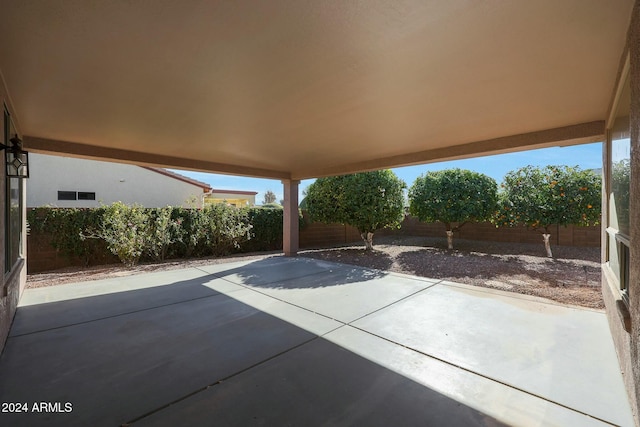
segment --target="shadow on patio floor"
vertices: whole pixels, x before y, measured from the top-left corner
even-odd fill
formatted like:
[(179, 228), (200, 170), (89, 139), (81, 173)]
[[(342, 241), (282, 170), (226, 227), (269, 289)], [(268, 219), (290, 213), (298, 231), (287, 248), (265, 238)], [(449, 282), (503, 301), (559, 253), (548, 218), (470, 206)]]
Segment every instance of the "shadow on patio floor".
[(21, 307), (15, 323), (24, 333), (9, 339), (0, 360), (0, 402), (26, 402), (30, 410), (37, 402), (71, 403), (71, 412), (0, 414), (2, 425), (55, 426), (84, 425), (109, 426), (131, 423), (137, 425), (349, 425), (503, 425), (493, 418), (363, 358), (300, 328), (203, 286), (212, 277), (207, 276), (170, 285)]

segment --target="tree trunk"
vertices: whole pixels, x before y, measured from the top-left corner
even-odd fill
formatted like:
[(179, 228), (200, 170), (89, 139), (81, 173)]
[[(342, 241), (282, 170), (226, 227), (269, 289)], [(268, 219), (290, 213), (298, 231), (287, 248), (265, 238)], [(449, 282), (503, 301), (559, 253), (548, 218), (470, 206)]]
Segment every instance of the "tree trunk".
[(550, 245), (550, 241), (549, 241), (551, 234), (545, 233), (544, 232), (543, 236), (545, 247), (547, 254), (547, 256), (551, 258), (553, 257)]
[(365, 249), (368, 251), (373, 250), (373, 233), (368, 232), (364, 232), (360, 234), (365, 244)]
[(448, 248), (449, 250), (453, 249), (453, 231), (451, 230), (447, 230), (446, 232), (447, 236), (447, 240)]

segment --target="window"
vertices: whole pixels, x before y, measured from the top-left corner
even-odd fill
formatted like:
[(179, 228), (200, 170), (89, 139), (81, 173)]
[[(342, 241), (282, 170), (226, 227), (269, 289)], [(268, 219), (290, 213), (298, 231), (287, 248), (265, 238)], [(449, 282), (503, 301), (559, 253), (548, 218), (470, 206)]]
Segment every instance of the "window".
[[(620, 250), (621, 256), (621, 267), (622, 278), (621, 282), (625, 284), (625, 285), (629, 283), (630, 265), (630, 250), (629, 245), (625, 244), (621, 244)], [(625, 289), (626, 291), (626, 286)]]
[(631, 172), (630, 162), (631, 156), (630, 131), (629, 113), (630, 109), (630, 82), (628, 76), (623, 82), (618, 101), (617, 110), (608, 131), (607, 147), (608, 157), (608, 210), (607, 239), (607, 264), (617, 280), (623, 299), (628, 301), (630, 231), (629, 211)]
[(58, 191), (58, 200), (77, 200), (77, 193), (74, 191)]
[(95, 200), (96, 198), (95, 192), (78, 192), (77, 195), (77, 199), (80, 200)]
[(611, 143), (611, 184), (610, 195), (613, 206), (611, 210), (612, 216), (610, 225), (613, 225), (622, 235), (629, 236), (629, 213), (630, 191), (630, 145), (629, 118), (627, 116), (622, 118), (618, 117), (616, 120)]
[(22, 178), (7, 178), (8, 182), (8, 202), (9, 232), (11, 264), (13, 264), (22, 253), (21, 248), (22, 215), (20, 196), (22, 188)]
[[(23, 237), (22, 233), (23, 225), (22, 211), (23, 206), (22, 191), (22, 179), (18, 178), (6, 178), (5, 199), (5, 272), (10, 272), (16, 262), (23, 254), (22, 250), (23, 246), (22, 241)], [(9, 144), (10, 135), (16, 133), (8, 110), (5, 105), (4, 112), (3, 144)]]
[(58, 200), (96, 200), (96, 196), (95, 192), (69, 191), (58, 191)]

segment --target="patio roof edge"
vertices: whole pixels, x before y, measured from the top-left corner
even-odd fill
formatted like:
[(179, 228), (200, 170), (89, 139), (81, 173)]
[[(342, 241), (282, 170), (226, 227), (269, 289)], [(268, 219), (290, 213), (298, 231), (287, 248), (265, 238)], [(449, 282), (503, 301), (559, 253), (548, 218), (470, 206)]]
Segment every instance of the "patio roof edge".
[(557, 146), (567, 146), (600, 141), (604, 140), (605, 126), (604, 120), (599, 120), (579, 124), (479, 141), (405, 154), (359, 162), (334, 166), (312, 171), (293, 171), (292, 179), (299, 180), (374, 170), (393, 167), (398, 167), (483, 156)]
[(56, 140), (25, 135), (23, 141), (25, 149), (41, 154), (64, 155), (72, 157), (115, 162), (144, 166), (182, 169), (196, 171), (262, 178), (281, 179), (291, 179), (290, 172), (227, 164), (208, 161), (183, 158), (105, 147), (94, 146), (80, 143)]

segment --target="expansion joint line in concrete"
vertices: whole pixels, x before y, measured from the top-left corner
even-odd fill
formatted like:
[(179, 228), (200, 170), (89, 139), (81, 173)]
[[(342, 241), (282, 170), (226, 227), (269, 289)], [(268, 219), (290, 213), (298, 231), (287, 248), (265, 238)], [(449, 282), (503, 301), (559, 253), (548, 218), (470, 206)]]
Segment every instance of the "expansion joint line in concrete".
[(510, 384), (480, 373), (473, 370), (451, 362), (444, 359), (408, 346), (385, 337), (360, 328), (356, 326), (350, 325), (352, 327), (362, 332), (376, 337), (393, 344), (404, 348), (408, 350), (422, 355), (446, 364), (450, 366), (480, 377), (484, 378), (488, 380), (519, 391), (529, 395), (559, 406), (569, 410), (583, 415), (609, 425), (615, 426), (617, 425), (611, 422), (558, 402), (516, 386)]
[(231, 379), (256, 367), (260, 366), (270, 361), (288, 353), (316, 340), (321, 337), (315, 336), (281, 352), (280, 352), (269, 357), (245, 368), (235, 372), (212, 383), (187, 394), (137, 417), (125, 423), (121, 424), (121, 427), (126, 427), (158, 412), (193, 396), (201, 392), (207, 391), (211, 388)]
[(68, 327), (81, 325), (118, 317), (161, 308), (195, 301), (208, 298), (215, 297), (224, 296), (224, 294), (216, 291), (214, 294), (168, 303), (150, 307), (146, 307), (141, 309), (129, 311), (107, 316), (92, 319), (80, 322), (71, 323), (63, 325), (20, 334), (12, 335), (8, 337), (8, 339), (17, 338), (30, 335), (64, 328)]
[[(261, 295), (297, 308), (298, 308), (325, 318), (331, 320), (341, 323), (341, 324), (345, 325), (347, 324), (339, 320), (314, 311), (293, 303), (261, 291), (253, 287), (242, 284), (237, 283), (230, 280), (225, 277), (216, 276), (216, 277), (234, 285), (243, 287), (244, 289), (249, 290)], [(312, 273), (302, 276), (285, 280), (286, 281), (299, 279), (312, 276), (327, 273), (325, 272), (318, 272)]]
[[(246, 289), (275, 300), (303, 310), (322, 317), (335, 321), (344, 325), (348, 325), (361, 319), (393, 305), (397, 303), (412, 297), (419, 293), (436, 285), (442, 282), (442, 280), (432, 283), (428, 282), (428, 285), (408, 295), (364, 315), (349, 322), (344, 322), (340, 320), (309, 309), (274, 296), (265, 292), (263, 292), (253, 287), (237, 283), (222, 276), (215, 276), (218, 278), (226, 281), (229, 283), (242, 287)], [(284, 280), (284, 282), (294, 280), (296, 280), (327, 273), (322, 271)], [(340, 327), (333, 329), (335, 330), (340, 328)]]
[(439, 284), (441, 281), (435, 282), (437, 283), (432, 283), (427, 286), (401, 298), (386, 305), (368, 313), (348, 323), (350, 326), (355, 322), (383, 310), (396, 304), (411, 298), (418, 294)]

